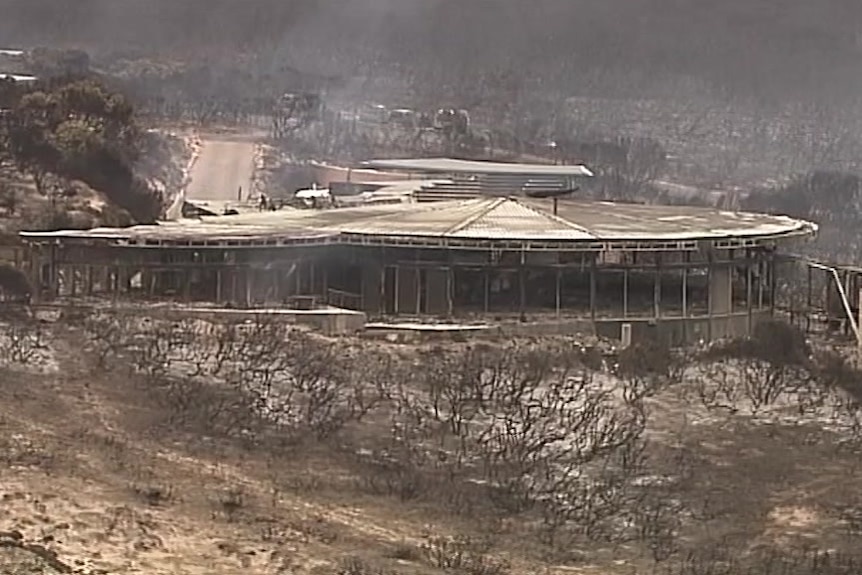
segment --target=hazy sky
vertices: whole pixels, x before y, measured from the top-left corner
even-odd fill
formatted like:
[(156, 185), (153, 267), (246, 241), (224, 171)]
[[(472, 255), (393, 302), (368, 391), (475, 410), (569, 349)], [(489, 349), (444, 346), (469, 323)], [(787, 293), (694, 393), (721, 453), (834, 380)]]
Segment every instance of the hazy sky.
[(552, 0), (0, 0), (0, 45), (63, 43), (89, 48), (168, 53), (182, 56), (255, 50), (300, 66), (327, 67), (329, 72), (348, 73), (359, 65), (376, 67), (383, 73), (399, 66), (421, 74), (423, 70), (451, 69), (467, 75), (492, 69), (514, 71), (522, 77), (568, 85), (586, 70), (607, 69), (692, 75), (735, 89), (765, 92), (853, 96), (861, 86), (858, 78), (862, 69), (862, 2), (851, 0)]

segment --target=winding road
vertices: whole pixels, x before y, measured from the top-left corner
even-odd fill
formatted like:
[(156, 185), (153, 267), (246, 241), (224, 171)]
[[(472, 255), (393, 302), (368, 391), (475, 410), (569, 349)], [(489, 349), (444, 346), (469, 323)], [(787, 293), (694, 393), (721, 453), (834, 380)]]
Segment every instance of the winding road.
[(204, 137), (200, 154), (191, 171), (189, 185), (186, 191), (186, 198), (191, 200), (236, 201), (238, 197), (238, 189), (242, 189), (242, 200), (247, 200), (252, 187), (254, 170), (255, 142), (250, 140), (212, 137)]

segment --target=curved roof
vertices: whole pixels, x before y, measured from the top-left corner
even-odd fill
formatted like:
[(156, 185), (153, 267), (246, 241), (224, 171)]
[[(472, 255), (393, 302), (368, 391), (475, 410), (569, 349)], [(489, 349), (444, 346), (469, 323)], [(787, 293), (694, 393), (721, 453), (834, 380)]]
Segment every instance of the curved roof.
[(23, 239), (101, 240), (124, 245), (208, 245), (217, 243), (238, 246), (336, 243), (492, 249), (504, 248), (586, 250), (617, 249), (667, 250), (672, 249), (696, 249), (699, 242), (708, 241), (719, 247), (746, 246), (788, 238), (810, 236), (818, 230), (816, 224), (787, 217), (684, 206), (664, 206), (566, 200), (558, 200), (556, 214), (553, 201), (528, 198), (480, 198), (445, 202), (405, 203), (322, 210), (287, 210), (208, 217), (202, 219), (120, 229), (100, 228), (84, 231), (22, 232)]

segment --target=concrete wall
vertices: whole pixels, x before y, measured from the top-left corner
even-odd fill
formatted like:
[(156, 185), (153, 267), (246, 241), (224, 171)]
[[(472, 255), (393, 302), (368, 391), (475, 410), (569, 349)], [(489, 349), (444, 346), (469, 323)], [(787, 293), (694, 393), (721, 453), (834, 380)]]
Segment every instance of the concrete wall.
[(727, 314), (732, 312), (732, 283), (731, 268), (727, 266), (716, 266), (711, 269), (709, 284), (709, 299), (710, 310), (713, 315)]
[[(367, 321), (366, 313), (335, 308), (312, 310), (274, 309), (246, 310), (177, 306), (112, 306), (108, 307), (98, 306), (99, 311), (105, 311), (128, 315), (136, 315), (144, 317), (161, 317), (167, 319), (181, 319), (192, 318), (215, 323), (226, 321), (251, 321), (257, 318), (263, 318), (267, 321), (276, 321), (284, 323), (309, 326), (327, 335), (349, 335), (363, 330)], [(80, 320), (96, 310), (97, 306), (82, 305), (78, 306), (56, 306), (45, 305), (32, 308), (34, 315), (41, 318), (50, 318), (49, 321), (56, 321), (60, 318), (76, 318)]]
[(596, 321), (596, 333), (601, 336), (613, 339), (621, 339), (622, 324), (629, 323), (632, 327), (632, 343), (649, 339), (658, 339), (673, 347), (730, 337), (742, 337), (750, 334), (749, 323), (752, 330), (760, 322), (771, 319), (773, 314), (768, 310), (752, 312), (750, 319), (747, 311), (710, 319), (706, 317), (684, 318), (663, 318), (659, 320), (639, 319)]
[[(738, 313), (730, 316), (718, 318), (713, 318), (711, 326), (711, 340), (732, 337), (738, 337), (750, 335), (749, 324), (749, 317), (747, 313)], [(768, 312), (751, 313), (751, 331), (759, 321), (772, 317), (772, 313)]]
[[(500, 324), (497, 329), (500, 335), (511, 337), (516, 336), (549, 336), (562, 335), (566, 336), (583, 335), (596, 335), (596, 325), (588, 319), (567, 319), (563, 320), (555, 320), (524, 323), (516, 323), (516, 322)], [(619, 337), (618, 331), (615, 337)]]

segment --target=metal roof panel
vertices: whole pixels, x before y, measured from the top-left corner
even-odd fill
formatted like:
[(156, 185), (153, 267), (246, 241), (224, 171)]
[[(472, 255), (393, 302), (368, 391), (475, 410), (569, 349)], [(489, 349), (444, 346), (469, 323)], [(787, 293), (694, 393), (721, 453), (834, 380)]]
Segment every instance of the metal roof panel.
[(478, 161), (472, 161), (444, 158), (421, 158), (417, 159), (402, 159), (374, 160), (363, 162), (363, 166), (377, 169), (462, 174), (483, 174), (506, 175), (539, 176), (577, 177), (590, 177), (594, 174), (586, 167), (582, 165), (553, 165), (509, 163)]
[(553, 201), (528, 198), (478, 198), (474, 199), (423, 203), (403, 203), (320, 210), (286, 209), (229, 216), (213, 216), (156, 225), (52, 232), (22, 232), (23, 239), (78, 239), (194, 241), (277, 238), (286, 241), (307, 238), (329, 238), (335, 241), (341, 235), (374, 237), (377, 242), (385, 242), (387, 236), (394, 238), (418, 238), (442, 245), (451, 240), (482, 240), (506, 242), (539, 241), (577, 243), (673, 242), (733, 238), (768, 238), (811, 235), (817, 231), (816, 224), (783, 216), (724, 211), (688, 206), (663, 206), (568, 200), (558, 200), (557, 214), (553, 213)]

